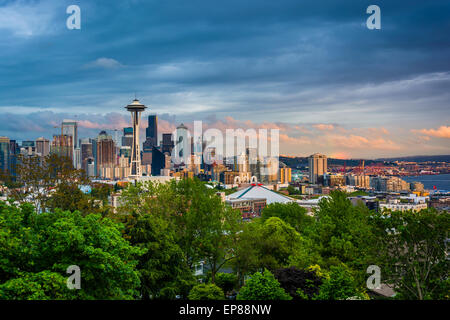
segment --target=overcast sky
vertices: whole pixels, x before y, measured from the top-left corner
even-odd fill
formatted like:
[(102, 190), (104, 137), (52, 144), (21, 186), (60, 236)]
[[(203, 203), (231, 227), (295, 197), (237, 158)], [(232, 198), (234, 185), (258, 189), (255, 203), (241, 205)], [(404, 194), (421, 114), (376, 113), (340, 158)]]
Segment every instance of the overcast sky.
[[(94, 137), (103, 129), (111, 130), (129, 125), (129, 116), (123, 108), (135, 95), (150, 108), (144, 115), (155, 113), (159, 115), (160, 132), (168, 132), (181, 122), (188, 123), (201, 119), (207, 127), (228, 128), (280, 128), (280, 153), (303, 156), (318, 152), (337, 157), (379, 157), (428, 154), (450, 154), (450, 1), (313, 0), (252, 0), (202, 1), (198, 0), (44, 1), (0, 1), (0, 135), (20, 140), (50, 137), (59, 131), (53, 127), (63, 119), (77, 119), (80, 123), (80, 137)], [(366, 9), (371, 3), (381, 7), (381, 30), (368, 30)], [(81, 8), (81, 30), (68, 30), (66, 8), (74, 3)]]

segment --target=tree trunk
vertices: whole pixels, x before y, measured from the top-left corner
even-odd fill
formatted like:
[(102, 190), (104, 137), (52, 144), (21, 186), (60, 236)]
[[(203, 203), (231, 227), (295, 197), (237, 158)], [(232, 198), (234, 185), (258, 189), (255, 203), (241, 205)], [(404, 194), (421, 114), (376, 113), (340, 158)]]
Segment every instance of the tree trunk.
[(212, 284), (215, 284), (215, 280), (216, 268), (216, 263), (214, 260), (213, 266), (211, 272), (211, 280)]

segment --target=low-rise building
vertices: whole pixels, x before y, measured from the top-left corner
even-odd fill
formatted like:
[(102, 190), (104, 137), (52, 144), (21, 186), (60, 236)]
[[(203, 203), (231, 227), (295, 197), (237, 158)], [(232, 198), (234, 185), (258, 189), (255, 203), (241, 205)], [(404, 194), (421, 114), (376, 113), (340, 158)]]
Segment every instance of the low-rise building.
[(262, 198), (245, 198), (241, 199), (229, 199), (225, 201), (228, 204), (234, 209), (238, 209), (241, 213), (243, 218), (247, 219), (256, 217), (261, 216), (262, 211), (266, 206), (266, 199)]
[(396, 200), (391, 200), (387, 203), (381, 203), (380, 202), (379, 207), (382, 213), (384, 210), (399, 211), (412, 211), (417, 212), (421, 210), (426, 209), (428, 207), (426, 203), (404, 203), (399, 200), (400, 199), (394, 199)]

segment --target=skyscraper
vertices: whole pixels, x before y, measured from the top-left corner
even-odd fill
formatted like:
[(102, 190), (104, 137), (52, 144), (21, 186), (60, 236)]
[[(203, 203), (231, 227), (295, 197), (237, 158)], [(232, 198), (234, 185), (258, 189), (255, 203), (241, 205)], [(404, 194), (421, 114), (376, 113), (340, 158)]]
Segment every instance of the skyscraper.
[(146, 129), (146, 139), (144, 143), (144, 151), (147, 150), (152, 151), (152, 148), (157, 145), (158, 132), (157, 127), (157, 115), (149, 115), (148, 118), (148, 126)]
[(125, 107), (131, 114), (133, 127), (133, 140), (131, 156), (131, 164), (130, 177), (135, 179), (141, 177), (141, 168), (139, 140), (139, 130), (140, 118), (141, 114), (147, 107), (140, 103), (138, 99), (134, 99), (133, 102)]
[(73, 159), (73, 150), (74, 152), (73, 145), (72, 136), (68, 135), (54, 135), (53, 138), (50, 148), (50, 152), (54, 154), (56, 154), (61, 157), (67, 157), (71, 159)]
[(43, 157), (45, 157), (49, 154), (50, 150), (50, 142), (49, 140), (44, 138), (45, 137), (41, 137), (37, 139), (36, 139), (35, 143), (36, 147), (36, 153)]
[(62, 132), (65, 136), (66, 135), (72, 136), (73, 148), (77, 148), (78, 146), (77, 126), (77, 122), (72, 120), (64, 120), (62, 123), (63, 129), (62, 127)]
[(327, 171), (327, 157), (324, 155), (316, 153), (312, 155), (308, 158), (309, 162), (309, 177), (310, 183), (317, 184), (319, 181), (319, 177), (323, 177), (324, 173), (328, 172)]
[(166, 166), (166, 157), (168, 157), (169, 156), (161, 152), (158, 148), (154, 147), (153, 146), (152, 155), (151, 173), (153, 176), (157, 176), (161, 175), (161, 169), (164, 169)]
[(10, 171), (9, 161), (10, 157), (10, 139), (7, 137), (0, 137), (0, 172), (3, 172)]
[(92, 144), (92, 150), (93, 158), (93, 162), (89, 162), (88, 165), (91, 164), (93, 167), (93, 176), (98, 177), (99, 175), (98, 171), (97, 170), (98, 157), (97, 154), (97, 139), (91, 139), (90, 141)]
[(94, 162), (93, 150), (93, 146), (91, 141), (89, 140), (91, 139), (82, 139), (80, 147), (81, 149), (81, 169), (83, 169), (84, 170), (87, 175), (88, 173), (88, 164)]
[(82, 148), (78, 147), (74, 149), (73, 160), (73, 164), (75, 169), (81, 169), (82, 164), (81, 155), (81, 149)]
[(190, 160), (191, 150), (191, 140), (189, 137), (189, 132), (187, 127), (182, 123), (177, 127), (176, 132), (176, 140), (172, 160), (174, 164), (179, 165), (185, 165), (189, 164)]
[(77, 122), (72, 120), (64, 120), (62, 123), (62, 134), (64, 135), (71, 136), (72, 138), (72, 149), (70, 153), (72, 155), (70, 156), (73, 162), (74, 167), (76, 168), (78, 164), (75, 155), (75, 149), (79, 148), (78, 144), (77, 127)]
[(106, 133), (105, 131), (101, 131), (97, 139), (97, 171), (98, 175), (104, 178), (110, 178), (114, 175), (112, 173), (116, 162), (115, 149), (115, 145), (114, 141), (111, 136)]
[(164, 133), (162, 136), (162, 151), (163, 153), (167, 153), (170, 155), (174, 146), (174, 143), (172, 139), (172, 134), (170, 133)]
[(10, 140), (10, 144), (9, 151), (10, 156), (9, 161), (10, 172), (14, 177), (16, 174), (16, 168), (17, 160), (17, 156), (20, 152), (20, 149), (16, 140)]
[(131, 148), (133, 143), (133, 128), (131, 127), (125, 127), (124, 129), (123, 127), (122, 145), (122, 147), (127, 146)]
[(279, 175), (279, 182), (282, 184), (287, 184), (291, 182), (291, 168), (287, 167), (286, 164), (280, 162)]

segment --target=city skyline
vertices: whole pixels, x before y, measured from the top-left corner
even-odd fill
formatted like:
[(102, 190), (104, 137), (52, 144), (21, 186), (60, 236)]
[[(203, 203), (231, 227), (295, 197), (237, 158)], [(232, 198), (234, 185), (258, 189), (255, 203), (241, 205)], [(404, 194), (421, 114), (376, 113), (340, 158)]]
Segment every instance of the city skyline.
[(280, 154), (306, 156), (318, 152), (336, 158), (372, 158), (450, 154), (450, 119), (448, 111), (450, 100), (450, 35), (444, 32), (448, 23), (450, 5), (441, 0), (430, 3), (411, 1), (407, 5), (378, 1), (382, 14), (382, 30), (368, 30), (365, 26), (367, 1), (352, 1), (345, 3), (326, 1), (314, 4), (301, 4), (296, 1), (284, 1), (280, 3), (228, 2), (219, 6), (203, 1), (175, 6), (157, 2), (127, 1), (105, 5), (99, 2), (78, 1), (82, 14), (81, 30), (68, 30), (65, 26), (67, 1), (6, 1), (0, 7), (0, 87), (0, 135), (19, 140), (33, 140), (42, 136), (48, 139), (59, 130), (52, 128), (66, 118), (78, 121), (80, 137), (96, 137), (101, 130), (120, 130), (131, 125), (128, 114), (122, 110), (136, 92), (137, 96), (150, 110), (142, 115), (158, 114), (158, 132), (172, 132), (181, 123), (189, 124), (199, 119), (212, 128), (280, 128)]
[[(304, 305), (331, 304), (376, 303), (429, 300), (438, 303), (450, 300), (449, 259), (450, 191), (450, 1), (336, 0), (309, 1), (291, 0), (267, 1), (147, 0), (0, 0), (0, 301), (140, 301), (132, 305), (158, 306), (166, 318), (257, 317), (279, 319), (281, 313), (297, 313)], [(131, 314), (120, 305), (120, 312)]]
[[(222, 120), (218, 120), (214, 122), (202, 122), (204, 130), (211, 129), (218, 129), (224, 133), (228, 129), (243, 129), (244, 131), (248, 129), (280, 129), (280, 156), (295, 157), (307, 157), (315, 153), (319, 153), (326, 154), (329, 158), (342, 159), (364, 159), (373, 160), (387, 158), (398, 158), (420, 156), (450, 155), (450, 148), (445, 148), (443, 153), (425, 153), (418, 149), (414, 152), (406, 154), (397, 153), (375, 156), (359, 156), (357, 153), (354, 157), (351, 153), (339, 152), (339, 146), (344, 146), (341, 144), (334, 146), (337, 152), (328, 153), (324, 151), (323, 145), (316, 145), (311, 152), (305, 151), (290, 153), (283, 147), (283, 141), (296, 140), (283, 133), (283, 130), (292, 130), (289, 126), (285, 124), (277, 126), (266, 123), (260, 124), (256, 124), (249, 121), (239, 121), (229, 118)], [(62, 118), (59, 123), (70, 122), (74, 122), (78, 124), (78, 141), (84, 139), (95, 138), (104, 131), (111, 135), (115, 141), (117, 136), (119, 144), (123, 136), (123, 129), (132, 127), (132, 123), (127, 121), (129, 117), (118, 113), (112, 113), (105, 116), (105, 120), (111, 119), (114, 121), (110, 124), (106, 123), (103, 125), (87, 120), (77, 120), (76, 116), (70, 118)], [(37, 139), (44, 138), (52, 141), (53, 137), (60, 135), (61, 126), (56, 120), (52, 120), (48, 131), (39, 130), (39, 136), (33, 136), (28, 132), (24, 133), (22, 132), (14, 136), (3, 136), (19, 142), (26, 141), (36, 141)], [(174, 116), (171, 120), (164, 120), (165, 114), (161, 116), (151, 112), (144, 112), (142, 117), (157, 116), (158, 134), (157, 143), (158, 145), (162, 142), (164, 133), (174, 135), (177, 127), (181, 123), (176, 121)], [(140, 127), (140, 145), (146, 142), (146, 134), (148, 127), (145, 121)], [(315, 129), (319, 131), (331, 131), (335, 129), (333, 125), (311, 125), (311, 131)], [(193, 123), (186, 123), (187, 128), (192, 134), (193, 130)], [(429, 135), (438, 137), (438, 133), (430, 132)], [(383, 128), (378, 131), (388, 134), (387, 130)], [(361, 139), (364, 143), (364, 138), (353, 136), (356, 140)], [(369, 128), (369, 131), (376, 132), (376, 128)], [(308, 131), (306, 124), (301, 130)], [(26, 137), (20, 140), (21, 135)], [(245, 127), (249, 125), (253, 125), (250, 127)], [(342, 132), (342, 129), (336, 129)], [(310, 145), (311, 141), (306, 143)]]

